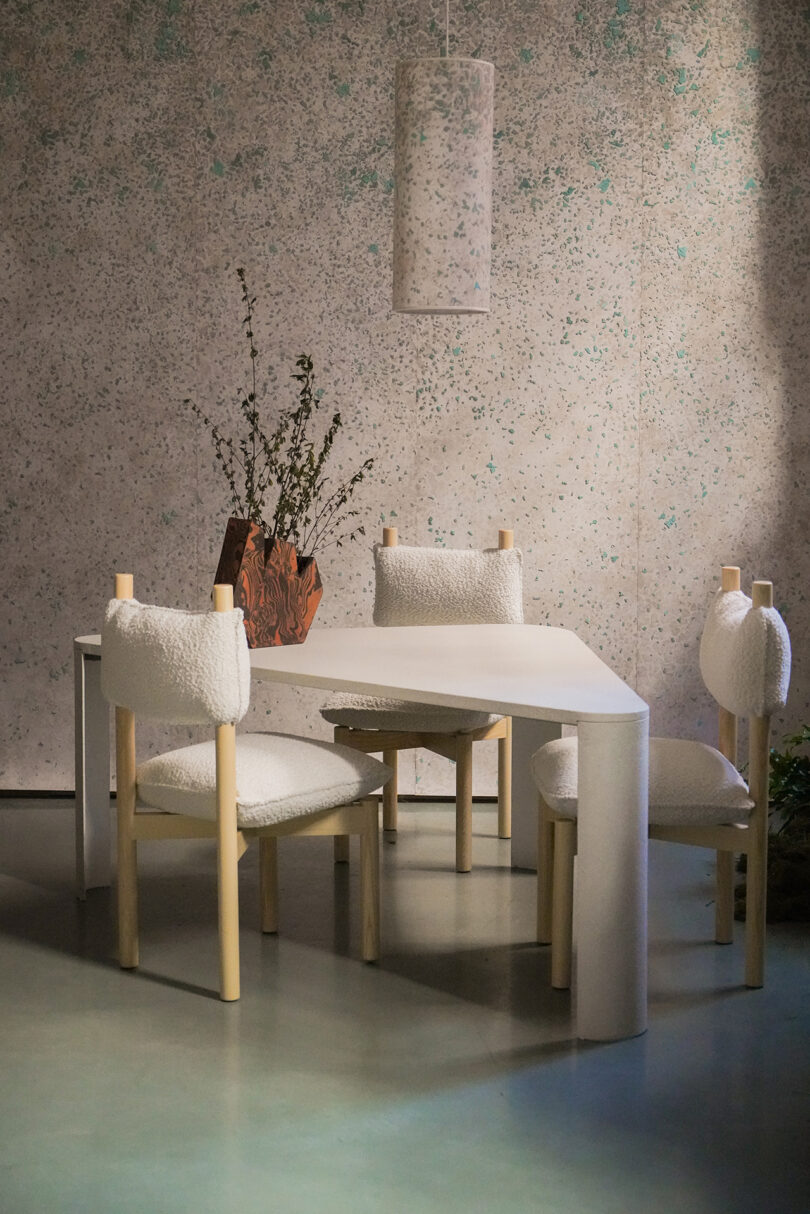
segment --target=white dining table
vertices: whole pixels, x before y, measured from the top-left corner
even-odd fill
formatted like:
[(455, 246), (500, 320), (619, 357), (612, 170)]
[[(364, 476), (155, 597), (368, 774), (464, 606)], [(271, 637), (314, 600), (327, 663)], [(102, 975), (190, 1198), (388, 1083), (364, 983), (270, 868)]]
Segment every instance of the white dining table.
[[(530, 756), (566, 724), (576, 726), (579, 738), (575, 1006), (577, 1036), (589, 1040), (615, 1040), (643, 1033), (647, 1025), (646, 966), (648, 740), (649, 706), (572, 631), (542, 625), (480, 625), (402, 627), (312, 628), (304, 644), (251, 650), (252, 679), (397, 698), (409, 701), (509, 714), (513, 719), (513, 866), (534, 867), (538, 800), (530, 774)], [(76, 685), (77, 880), (79, 894), (110, 881), (109, 711), (100, 693), (100, 636), (77, 637), (74, 646)]]

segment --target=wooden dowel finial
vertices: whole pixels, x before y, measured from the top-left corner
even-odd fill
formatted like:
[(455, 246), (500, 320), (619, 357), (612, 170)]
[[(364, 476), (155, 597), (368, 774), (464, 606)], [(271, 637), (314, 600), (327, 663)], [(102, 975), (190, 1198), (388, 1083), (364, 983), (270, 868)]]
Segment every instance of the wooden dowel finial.
[(134, 596), (134, 581), (132, 573), (115, 573), (115, 599), (132, 599)]
[(736, 566), (723, 566), (721, 570), (721, 588), (723, 592), (736, 591), (740, 590), (740, 568)]
[(396, 527), (383, 527), (383, 547), (394, 547), (398, 545), (398, 532)]
[(752, 605), (756, 608), (762, 607), (767, 608), (773, 608), (773, 585), (771, 581), (758, 580), (753, 582), (752, 587)]
[(214, 610), (217, 612), (226, 612), (233, 609), (233, 587), (228, 584), (215, 584), (214, 589)]
[(499, 529), (498, 536), (498, 546), (500, 550), (508, 550), (513, 548), (514, 544), (514, 532), (510, 529)]

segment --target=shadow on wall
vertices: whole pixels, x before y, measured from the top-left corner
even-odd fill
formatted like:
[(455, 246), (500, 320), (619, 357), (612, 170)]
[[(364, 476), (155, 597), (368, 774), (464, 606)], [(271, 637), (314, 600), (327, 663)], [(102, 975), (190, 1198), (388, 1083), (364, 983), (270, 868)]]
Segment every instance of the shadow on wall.
[(761, 59), (759, 115), (762, 203), (760, 219), (760, 242), (764, 324), (781, 371), (780, 422), (787, 437), (780, 499), (775, 512), (772, 547), (768, 555), (769, 568), (758, 574), (774, 580), (776, 605), (783, 611), (793, 639), (793, 677), (786, 717), (808, 719), (808, 663), (799, 642), (805, 627), (798, 613), (805, 610), (809, 574), (806, 526), (810, 454), (810, 213), (810, 113), (808, 107), (810, 76), (810, 10), (804, 0), (759, 0), (759, 48)]

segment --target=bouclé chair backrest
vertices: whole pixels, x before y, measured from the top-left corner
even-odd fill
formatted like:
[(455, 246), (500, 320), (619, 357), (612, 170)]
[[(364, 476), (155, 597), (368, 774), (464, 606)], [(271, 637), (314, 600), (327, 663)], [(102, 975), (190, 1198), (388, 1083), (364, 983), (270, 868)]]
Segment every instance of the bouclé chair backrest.
[(376, 580), (374, 614), (374, 624), (382, 626), (523, 623), (522, 582), (522, 553), (516, 548), (475, 550), (374, 546)]
[(241, 608), (222, 612), (196, 613), (142, 604), (131, 598), (109, 601), (102, 632), (102, 691), (109, 702), (131, 710), (137, 717), (179, 724), (222, 724), (239, 722), (248, 708), (250, 692), (249, 655)]
[(740, 590), (718, 590), (709, 610), (700, 643), (700, 669), (706, 687), (720, 705), (735, 716), (768, 717), (783, 707), (786, 701), (790, 677), (791, 651), (788, 631), (778, 611), (771, 606), (758, 606)]

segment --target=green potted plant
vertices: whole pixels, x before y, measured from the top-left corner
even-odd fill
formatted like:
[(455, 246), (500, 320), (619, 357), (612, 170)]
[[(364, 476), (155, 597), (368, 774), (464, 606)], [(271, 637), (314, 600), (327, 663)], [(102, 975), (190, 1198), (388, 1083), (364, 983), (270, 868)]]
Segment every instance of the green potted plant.
[[(769, 922), (789, 921), (810, 922), (810, 750), (810, 726), (804, 725), (800, 732), (784, 737), (782, 750), (771, 749), (769, 788), (769, 825), (767, 891), (767, 917)], [(745, 884), (736, 889), (735, 914), (737, 918), (745, 918)], [(746, 871), (744, 854), (737, 865), (740, 872)]]
[(239, 411), (246, 430), (239, 438), (228, 435), (191, 399), (185, 401), (209, 430), (217, 459), (228, 485), (234, 515), (229, 519), (215, 581), (234, 585), (234, 603), (243, 608), (250, 647), (303, 642), (323, 593), (315, 553), (365, 534), (350, 500), (374, 462), (367, 458), (349, 478), (334, 482), (328, 476), (327, 465), (342, 419), (336, 411), (316, 438), (321, 398), (314, 385), (312, 357), (300, 354), (292, 378), (299, 384), (297, 402), (281, 412), (274, 428), (268, 435), (261, 422), (257, 395), (257, 351), (253, 329), (255, 297), (250, 296), (243, 268), (237, 270), (246, 314), (242, 323), (249, 346), (251, 388), (238, 394)]

